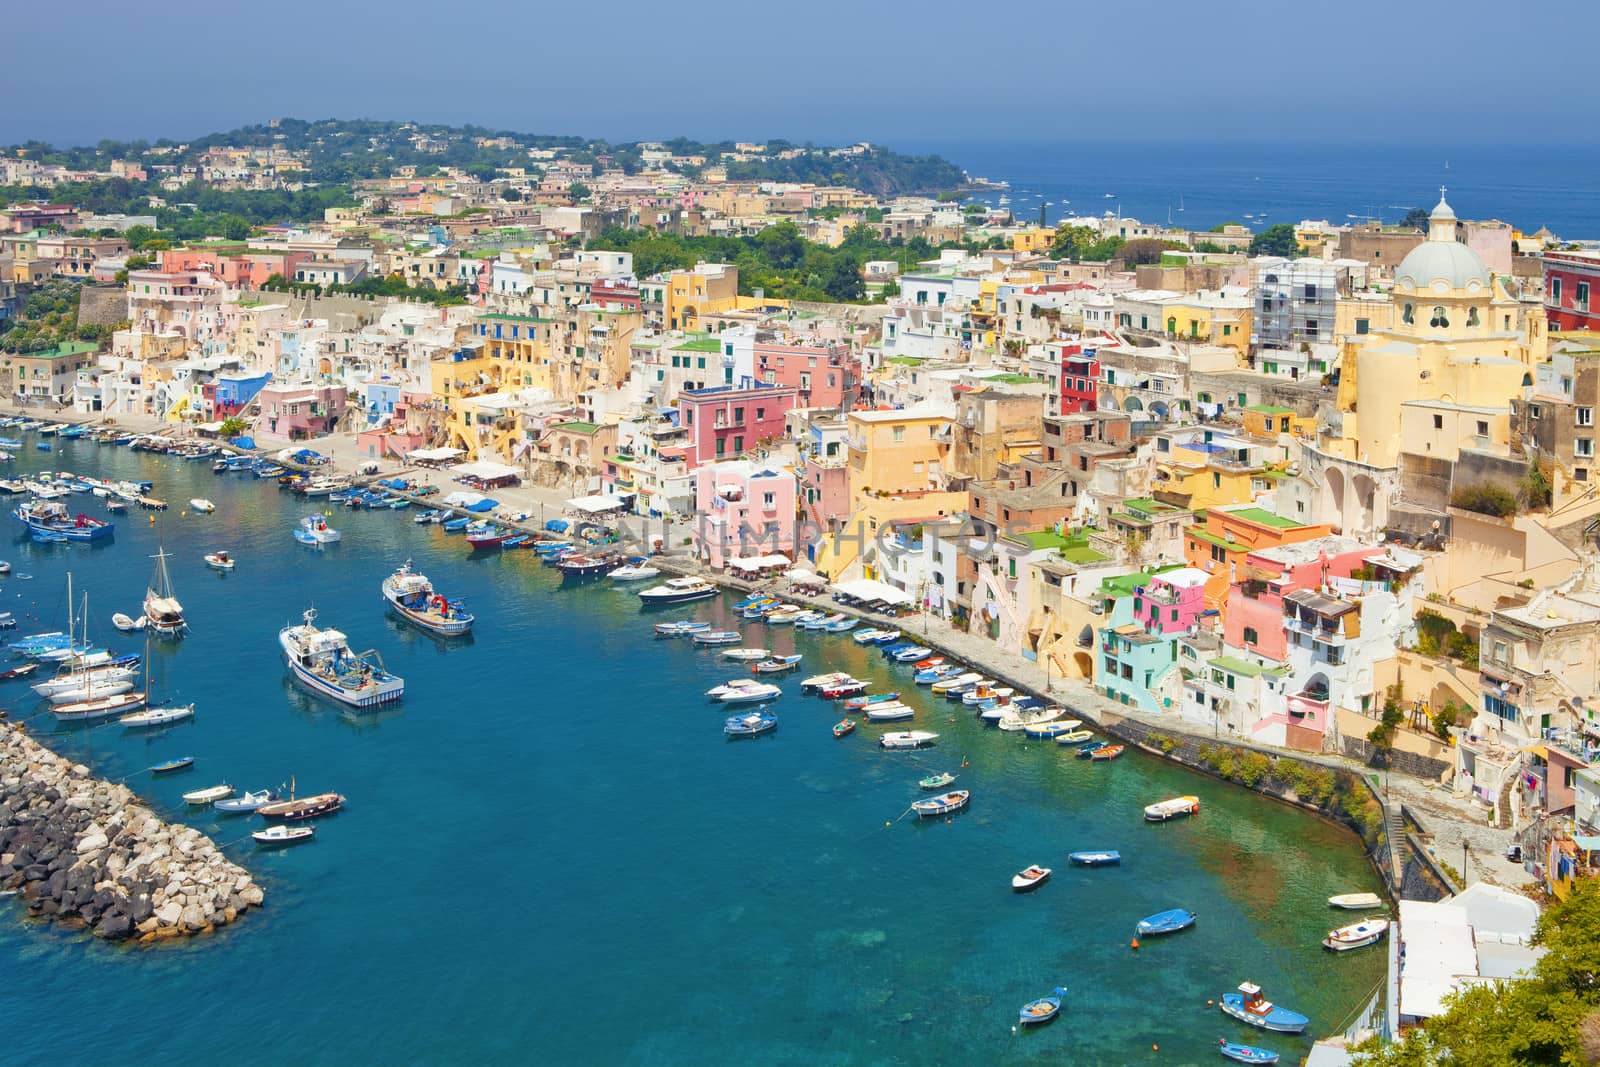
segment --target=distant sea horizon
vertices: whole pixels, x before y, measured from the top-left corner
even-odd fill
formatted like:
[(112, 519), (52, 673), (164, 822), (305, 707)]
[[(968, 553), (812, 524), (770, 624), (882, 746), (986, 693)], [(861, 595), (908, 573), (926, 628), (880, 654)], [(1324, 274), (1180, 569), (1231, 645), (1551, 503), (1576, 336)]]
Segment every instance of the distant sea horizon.
[[(1147, 222), (1200, 230), (1235, 221), (1257, 230), (1278, 223), (1320, 218), (1338, 226), (1372, 219), (1394, 224), (1413, 206), (1428, 210), (1438, 201), (1440, 185), (1460, 219), (1502, 219), (1526, 233), (1546, 227), (1566, 241), (1600, 237), (1600, 146), (1573, 146), (1534, 157), (1510, 148), (1360, 148), (1345, 146), (1160, 146), (909, 142), (893, 145), (898, 152), (939, 154), (974, 176), (1009, 183), (1008, 206), (1019, 219), (1037, 220), (1042, 204), (1051, 225), (1070, 215), (1088, 216), (1113, 211)], [(975, 199), (995, 203), (1001, 192), (979, 194)]]

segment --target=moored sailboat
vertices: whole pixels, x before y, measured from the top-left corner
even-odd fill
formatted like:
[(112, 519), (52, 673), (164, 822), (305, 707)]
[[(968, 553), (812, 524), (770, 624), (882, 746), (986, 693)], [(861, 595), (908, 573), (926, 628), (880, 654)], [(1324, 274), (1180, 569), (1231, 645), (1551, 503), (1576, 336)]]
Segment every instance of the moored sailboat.
[(152, 585), (148, 587), (143, 607), (148, 629), (163, 637), (181, 637), (187, 627), (183, 612), (183, 607), (174, 594), (165, 561), (167, 556), (163, 548), (153, 557), (156, 561), (156, 569)]

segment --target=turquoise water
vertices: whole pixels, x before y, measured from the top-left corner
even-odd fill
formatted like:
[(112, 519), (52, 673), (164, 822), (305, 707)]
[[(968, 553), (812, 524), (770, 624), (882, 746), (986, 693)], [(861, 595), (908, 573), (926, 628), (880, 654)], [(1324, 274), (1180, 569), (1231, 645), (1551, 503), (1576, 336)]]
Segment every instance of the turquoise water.
[[(216, 515), (125, 515), (108, 547), (9, 544), (16, 575), (0, 583), (0, 599), (53, 629), (65, 619), (65, 571), (90, 594), (91, 634), (134, 651), (108, 624), (113, 611), (137, 614), (159, 537), (194, 631), (183, 643), (157, 647), (158, 696), (198, 703), (196, 720), (151, 737), (125, 735), (117, 725), (57, 731), (47, 716), (33, 721), (42, 740), (131, 786), (163, 814), (198, 825), (259, 876), (268, 906), (211, 939), (156, 950), (113, 946), (24, 921), (18, 906), (0, 901), (0, 955), (15, 962), (6, 989), (6, 1063), (148, 1063), (173, 1051), (215, 1063), (352, 1063), (1211, 1063), (1217, 1036), (1248, 1037), (1205, 1002), (1249, 978), (1325, 1032), (1339, 1028), (1380, 982), (1378, 950), (1328, 957), (1316, 942), (1336, 922), (1327, 895), (1379, 887), (1353, 836), (1304, 814), (1134, 753), (1102, 766), (985, 727), (920, 690), (918, 724), (944, 735), (937, 750), (887, 754), (871, 743), (877, 727), (836, 742), (829, 731), (839, 712), (785, 679), (777, 734), (727, 743), (703, 690), (742, 672), (716, 653), (651, 637), (650, 621), (688, 614), (733, 621), (721, 603), (644, 614), (630, 590), (565, 586), (529, 552), (470, 556), (460, 538), (411, 523), (411, 513), (338, 513), (343, 543), (319, 552), (296, 544), (288, 531), (307, 506), (274, 486), (109, 446), (62, 442), (52, 455), (26, 451), (17, 465), (152, 479), (166, 500), (214, 499)], [(311, 603), (359, 649), (373, 647), (408, 681), (404, 703), (378, 714), (348, 714), (287, 682), (275, 633)], [(185, 811), (180, 793), (225, 779), (243, 789), (277, 785), (295, 775), (301, 792), (339, 790), (350, 802), (306, 847), (260, 855), (247, 840), (251, 822)], [(479, 616), (471, 641), (443, 644), (385, 617), (377, 584), (406, 558)], [(845, 668), (910, 691), (909, 672), (844, 639), (738, 622), (752, 644), (805, 653), (804, 675)], [(957, 767), (973, 806), (951, 822), (900, 820), (922, 775)], [(1129, 951), (1136, 919), (1175, 905), (1200, 913), (1194, 930)], [(1060, 983), (1072, 992), (1064, 1019), (1035, 1033), (1012, 1033), (1017, 1007)], [(1140, 821), (1144, 803), (1185, 792), (1203, 797), (1201, 817), (1154, 827)], [(1012, 895), (1009, 876), (1034, 861), (1055, 867), (1055, 878), (1031, 896)], [(1120, 848), (1121, 868), (1072, 870), (1066, 851)], [(179, 754), (197, 757), (190, 773), (156, 781), (143, 768)], [(238, 570), (219, 577), (200, 558), (216, 547), (238, 555)], [(33, 708), (16, 681), (0, 694), (17, 715)], [(1308, 1042), (1275, 1037), (1259, 1042), (1299, 1056)]]

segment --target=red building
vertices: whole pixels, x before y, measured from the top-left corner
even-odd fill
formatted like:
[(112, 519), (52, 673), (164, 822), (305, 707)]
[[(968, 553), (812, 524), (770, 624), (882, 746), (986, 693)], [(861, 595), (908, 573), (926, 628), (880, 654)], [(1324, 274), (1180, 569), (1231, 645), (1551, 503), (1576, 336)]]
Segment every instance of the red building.
[(207, 248), (203, 247), (172, 249), (161, 252), (161, 270), (168, 272), (208, 271), (234, 288), (257, 289), (275, 273), (287, 279), (293, 277), (295, 268), (300, 263), (311, 258), (308, 252), (247, 249), (237, 246), (222, 248)]
[(609, 311), (625, 310), (630, 311), (641, 311), (641, 295), (637, 287), (614, 282), (607, 278), (593, 282), (590, 292), (590, 301)]
[(1058, 347), (1060, 362), (1060, 413), (1064, 415), (1096, 411), (1098, 382), (1100, 370), (1095, 348), (1075, 342), (1052, 342), (1050, 347)]
[(717, 460), (737, 458), (761, 442), (779, 440), (785, 436), (786, 413), (798, 406), (798, 389), (776, 385), (758, 385), (743, 389), (727, 386), (682, 391), (679, 396), (679, 424), (689, 432), (685, 448), (686, 470), (694, 470), (702, 464)]
[(752, 346), (756, 377), (763, 383), (793, 387), (799, 393), (799, 407), (844, 410), (853, 408), (860, 396), (860, 364), (845, 345), (805, 346), (757, 343)]
[(1600, 312), (1592, 296), (1600, 286), (1600, 251), (1550, 251), (1543, 254), (1545, 293), (1545, 307), (1550, 331), (1600, 330)]

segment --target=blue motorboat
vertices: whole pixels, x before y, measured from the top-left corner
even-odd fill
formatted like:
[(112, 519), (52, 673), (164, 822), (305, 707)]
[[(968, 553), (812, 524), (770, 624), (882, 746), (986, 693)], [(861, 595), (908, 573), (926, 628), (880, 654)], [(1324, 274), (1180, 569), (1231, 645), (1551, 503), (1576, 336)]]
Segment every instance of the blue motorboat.
[(900, 635), (896, 634), (896, 639), (880, 644), (879, 651), (886, 658), (891, 658), (903, 650), (916, 647), (913, 641), (898, 639)]
[(655, 636), (660, 637), (675, 637), (707, 632), (711, 629), (711, 622), (691, 620), (679, 620), (670, 622), (657, 623), (654, 628)]
[[(61, 503), (51, 500), (32, 500), (19, 505), (13, 513), (34, 535), (60, 535), (60, 540), (84, 542), (110, 537), (114, 529), (113, 524), (82, 514), (74, 515)], [(43, 540), (54, 541), (58, 538), (46, 536)]]
[(852, 629), (858, 625), (859, 620), (851, 618), (845, 618), (829, 624), (823, 628), (825, 632), (836, 633), (846, 632)]
[(184, 756), (151, 766), (148, 770), (154, 774), (162, 774), (174, 772), (192, 766), (195, 757), (189, 756)]
[(52, 445), (46, 441), (39, 441), (35, 443), (36, 450), (48, 452), (52, 450)]
[(892, 653), (889, 658), (898, 663), (913, 663), (926, 657), (932, 650), (925, 646), (911, 646)]
[(441, 524), (446, 533), (452, 533), (463, 532), (471, 524), (472, 520), (467, 517), (463, 516), (457, 518), (446, 520)]
[(964, 668), (955, 664), (945, 664), (926, 669), (918, 672), (914, 676), (914, 683), (920, 685), (929, 685), (944, 679), (954, 677), (964, 672)]
[(1240, 1021), (1260, 1029), (1283, 1033), (1298, 1034), (1305, 1030), (1309, 1021), (1306, 1016), (1274, 1004), (1264, 999), (1260, 987), (1251, 982), (1243, 982), (1238, 988), (1238, 992), (1223, 994), (1218, 1004), (1222, 1011)]
[(1146, 917), (1138, 921), (1136, 929), (1139, 936), (1153, 936), (1174, 933), (1188, 928), (1194, 924), (1197, 917), (1195, 913), (1184, 909), (1169, 909)]
[(527, 533), (517, 533), (505, 539), (501, 544), (502, 549), (514, 549), (521, 548), (529, 544), (532, 539)]
[(881, 646), (888, 646), (897, 644), (904, 644), (909, 642), (901, 642), (902, 635), (900, 631), (894, 630), (880, 630), (876, 636), (869, 643)]
[(1120, 864), (1121, 857), (1119, 852), (1115, 850), (1087, 850), (1069, 853), (1069, 860), (1076, 865), (1089, 866), (1103, 866)]
[(1030, 1001), (1020, 1009), (1018, 1020), (1020, 1025), (1025, 1027), (1043, 1024), (1054, 1020), (1060, 1012), (1063, 1000), (1069, 992), (1063, 987), (1056, 987), (1051, 995)]
[(1084, 759), (1092, 758), (1093, 754), (1102, 748), (1107, 747), (1109, 743), (1103, 740), (1092, 740), (1085, 743), (1078, 748), (1077, 754), (1077, 758)]
[(1279, 1063), (1279, 1053), (1265, 1048), (1227, 1041), (1225, 1038), (1219, 1038), (1219, 1051), (1223, 1057), (1233, 1061), (1248, 1064), (1270, 1065)]
[(758, 736), (776, 729), (778, 722), (777, 716), (762, 706), (754, 712), (732, 716), (725, 720), (723, 733), (730, 738), (741, 738)]

